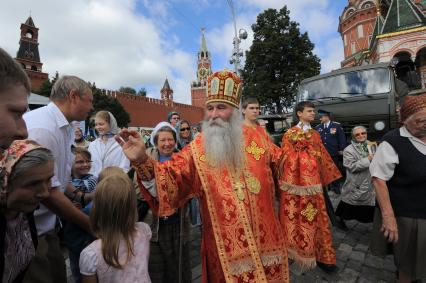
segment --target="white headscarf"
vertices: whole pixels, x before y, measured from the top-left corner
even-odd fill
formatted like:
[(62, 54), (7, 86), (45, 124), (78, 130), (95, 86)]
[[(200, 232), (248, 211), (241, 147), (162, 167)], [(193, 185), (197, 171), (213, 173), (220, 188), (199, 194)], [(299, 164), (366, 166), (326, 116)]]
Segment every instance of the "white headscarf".
[(118, 134), (118, 130), (119, 131), (116, 119), (111, 112), (108, 111), (108, 112), (110, 119), (110, 128), (109, 133), (110, 133), (114, 135)]
[[(155, 148), (154, 138), (157, 134), (157, 133), (160, 129), (164, 127), (168, 127), (173, 130), (176, 134), (176, 138), (177, 137), (177, 133), (176, 130), (170, 123), (166, 122), (161, 122), (157, 124), (151, 134), (150, 141), (150, 142)], [(177, 146), (177, 141), (176, 143), (176, 148)]]

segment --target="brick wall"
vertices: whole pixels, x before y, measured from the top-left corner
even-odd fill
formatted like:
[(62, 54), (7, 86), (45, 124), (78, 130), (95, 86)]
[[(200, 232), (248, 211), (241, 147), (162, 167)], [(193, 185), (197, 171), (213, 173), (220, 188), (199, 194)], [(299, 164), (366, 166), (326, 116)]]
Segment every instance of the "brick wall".
[(34, 71), (26, 69), (27, 70), (25, 70), (30, 80), (31, 86), (31, 90), (34, 91), (38, 91), (43, 83), (44, 81), (48, 80), (48, 75), (49, 74), (36, 71)]
[(191, 103), (192, 105), (198, 107), (203, 108), (205, 107), (206, 99), (207, 99), (206, 94), (206, 87), (192, 87), (191, 90)]
[(168, 102), (153, 98), (143, 97), (112, 91), (105, 91), (104, 89), (103, 93), (108, 96), (115, 97), (123, 106), (129, 114), (131, 120), (129, 124), (130, 127), (153, 127), (160, 122), (167, 120), (167, 115), (171, 110), (180, 113), (182, 119), (189, 120), (190, 124), (195, 124), (201, 121), (204, 116), (204, 109), (199, 107), (180, 103)]

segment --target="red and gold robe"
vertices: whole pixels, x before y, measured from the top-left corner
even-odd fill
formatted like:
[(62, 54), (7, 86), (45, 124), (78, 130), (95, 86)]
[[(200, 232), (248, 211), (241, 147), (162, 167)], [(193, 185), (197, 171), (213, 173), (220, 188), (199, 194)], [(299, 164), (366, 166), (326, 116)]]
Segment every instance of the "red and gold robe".
[(204, 139), (202, 134), (198, 135), (194, 141), (180, 152), (173, 155), (172, 160), (160, 164), (150, 160), (142, 166), (137, 167), (139, 178), (148, 179), (152, 173), (150, 169), (150, 162), (155, 173), (158, 197), (158, 211), (160, 215), (165, 216), (173, 214), (177, 208), (185, 204), (190, 198), (198, 197), (203, 221), (201, 252), (203, 265), (202, 282), (289, 282), (287, 253), (281, 227), (274, 209), (275, 186), (273, 176), (273, 168), (278, 168), (278, 164), (281, 157), (281, 149), (270, 142), (269, 138), (261, 127), (243, 127), (245, 164), (244, 169), (240, 173), (229, 170), (213, 168), (208, 164), (204, 151)]
[(283, 158), (279, 181), (280, 189), (280, 221), (284, 231), (289, 257), (293, 259), (303, 268), (312, 268), (316, 266), (316, 261), (328, 264), (335, 264), (336, 260), (335, 252), (332, 243), (332, 237), (322, 188), (342, 176), (323, 145), (319, 133), (312, 129), (305, 132), (298, 127), (291, 127), (283, 137), (282, 142)]

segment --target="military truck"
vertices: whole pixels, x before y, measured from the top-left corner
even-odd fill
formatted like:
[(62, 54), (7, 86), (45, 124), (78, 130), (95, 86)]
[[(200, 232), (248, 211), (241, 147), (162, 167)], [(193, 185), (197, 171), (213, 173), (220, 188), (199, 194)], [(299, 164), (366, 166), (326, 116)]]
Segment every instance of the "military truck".
[(287, 130), (291, 127), (291, 124), (293, 120), (292, 114), (284, 113), (286, 114), (283, 114), (260, 115), (257, 120), (262, 120), (266, 122), (266, 130), (274, 143), (279, 146), (281, 145), (282, 137)]
[(375, 64), (341, 69), (303, 80), (299, 86), (296, 101), (312, 101), (315, 105), (317, 110), (321, 109), (332, 113), (332, 119), (342, 124), (348, 137), (352, 128), (357, 125), (361, 125), (367, 128), (370, 140), (379, 140), (388, 131), (398, 126), (398, 115), (399, 99), (404, 96), (412, 89), (419, 88), (418, 80), (414, 74), (408, 74), (405, 82), (396, 78), (394, 68), (387, 63)]

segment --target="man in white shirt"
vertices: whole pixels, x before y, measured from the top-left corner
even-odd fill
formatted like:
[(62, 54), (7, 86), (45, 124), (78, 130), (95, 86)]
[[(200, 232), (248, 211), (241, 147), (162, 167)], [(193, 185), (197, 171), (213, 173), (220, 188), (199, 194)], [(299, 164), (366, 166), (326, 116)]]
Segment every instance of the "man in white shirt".
[(78, 77), (72, 76), (61, 76), (53, 86), (50, 98), (52, 102), (45, 106), (29, 112), (23, 116), (27, 126), (29, 138), (36, 141), (43, 146), (51, 150), (55, 158), (54, 176), (52, 180), (52, 187), (49, 198), (43, 202), (39, 209), (35, 211), (35, 220), (39, 237), (39, 241), (36, 255), (31, 264), (25, 277), (24, 282), (43, 282), (66, 282), (66, 273), (64, 260), (59, 245), (59, 240), (56, 233), (57, 215), (75, 223), (90, 232), (90, 223), (88, 217), (78, 209), (71, 202), (63, 193), (70, 180), (72, 163), (74, 158), (71, 152), (71, 148), (74, 138), (71, 122), (84, 120), (92, 109), (93, 96), (89, 85)]
[(27, 136), (26, 126), (22, 116), (26, 111), (28, 107), (28, 97), (30, 93), (30, 84), (27, 76), (23, 70), (4, 50), (0, 48), (0, 129), (0, 146), (1, 150), (7, 149), (14, 139), (25, 139)]

